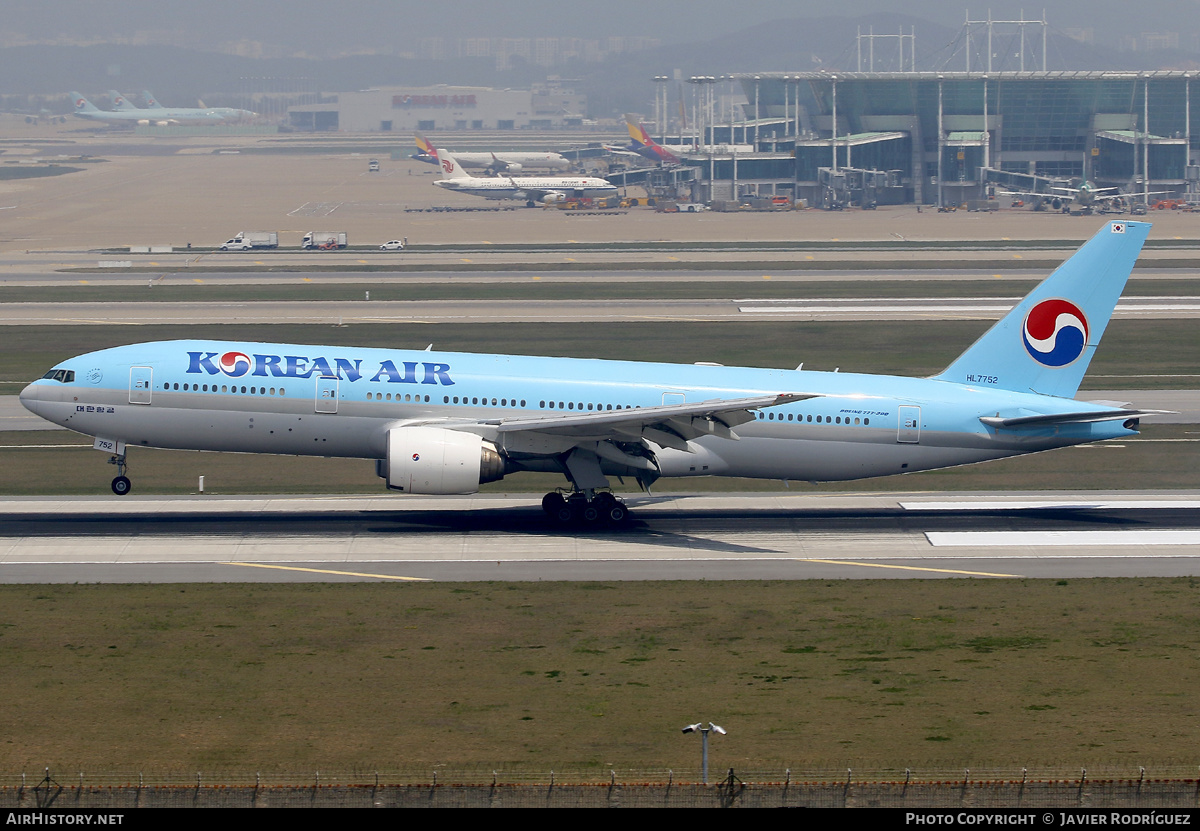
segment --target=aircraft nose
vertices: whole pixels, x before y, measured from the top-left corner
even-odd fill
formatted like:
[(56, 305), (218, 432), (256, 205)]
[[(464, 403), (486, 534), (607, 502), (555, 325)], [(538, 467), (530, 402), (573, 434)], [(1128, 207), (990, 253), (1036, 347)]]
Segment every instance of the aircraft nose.
[(28, 410), (36, 415), (41, 415), (38, 412), (37, 406), (40, 399), (40, 387), (35, 383), (31, 383), (21, 390), (19, 397), (20, 403)]

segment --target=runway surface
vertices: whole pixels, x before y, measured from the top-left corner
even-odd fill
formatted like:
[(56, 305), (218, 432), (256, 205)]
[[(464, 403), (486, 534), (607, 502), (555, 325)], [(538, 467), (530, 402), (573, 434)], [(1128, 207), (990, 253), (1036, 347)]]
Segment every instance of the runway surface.
[(768, 494), (715, 494), (630, 498), (635, 521), (626, 529), (557, 529), (543, 518), (535, 496), (417, 497), (291, 497), (115, 499), (16, 499), (0, 503), (0, 583), (107, 582), (243, 582), (555, 580), (1039, 578), (1200, 575), (1200, 492), (1159, 493), (903, 494), (795, 496)]

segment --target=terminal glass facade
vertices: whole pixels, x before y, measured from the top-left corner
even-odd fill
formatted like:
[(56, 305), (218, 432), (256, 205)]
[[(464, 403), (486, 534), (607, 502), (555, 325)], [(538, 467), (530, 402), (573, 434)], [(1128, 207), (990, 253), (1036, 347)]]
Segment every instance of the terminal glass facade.
[[(738, 76), (748, 101), (758, 101), (757, 117), (783, 123), (790, 146), (775, 138), (770, 149), (793, 150), (796, 162), (794, 174), (797, 191), (819, 186), (820, 169), (833, 167), (833, 144), (838, 143), (838, 166), (900, 171), (912, 199), (932, 203), (944, 187), (974, 188), (982, 196), (991, 170), (1054, 177), (1084, 177), (1131, 190), (1193, 190), (1200, 137), (1200, 107), (1193, 107), (1194, 73), (1178, 71), (1133, 72), (1033, 72), (793, 73)], [(883, 141), (869, 149), (853, 145), (853, 135), (899, 131), (903, 139)]]

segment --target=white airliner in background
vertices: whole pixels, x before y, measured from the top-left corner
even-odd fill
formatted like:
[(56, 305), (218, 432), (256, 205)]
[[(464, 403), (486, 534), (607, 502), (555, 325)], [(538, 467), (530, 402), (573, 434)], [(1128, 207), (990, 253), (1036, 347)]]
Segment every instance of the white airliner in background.
[(137, 108), (130, 105), (128, 109), (109, 111), (100, 110), (87, 99), (77, 92), (71, 91), (75, 106), (74, 114), (83, 119), (113, 123), (125, 123), (169, 125), (190, 122), (220, 122), (254, 118), (257, 114), (250, 111), (232, 108)]
[(605, 149), (613, 153), (621, 155), (631, 154), (640, 156), (661, 164), (682, 164), (682, 157), (706, 155), (746, 155), (754, 152), (754, 145), (723, 144), (711, 145), (693, 144), (689, 145), (677, 144), (661, 145), (655, 142), (643, 125), (632, 115), (626, 114), (626, 122), (631, 141), (629, 145), (624, 147), (605, 145)]
[(549, 471), (564, 474), (571, 488), (546, 494), (542, 506), (556, 521), (623, 522), (627, 508), (609, 489), (609, 477), (627, 477), (646, 487), (661, 477), (726, 476), (823, 481), (850, 480), (953, 466), (1133, 435), (1145, 411), (1073, 399), (1150, 228), (1146, 222), (1111, 222), (944, 370), (929, 378), (734, 367), (347, 347), (196, 340), (143, 343), (101, 350), (64, 360), (19, 393), (25, 408), (50, 421), (91, 437), (119, 468), (112, 491), (128, 494), (127, 453), (141, 447), (372, 459), (389, 489), (413, 494), (467, 494), (517, 471)]
[(504, 176), (484, 178), (470, 176), (458, 163), (456, 157), (444, 150), (437, 150), (443, 177), (432, 184), (443, 189), (492, 199), (525, 201), (531, 208), (538, 203), (551, 204), (565, 201), (570, 198), (592, 198), (618, 195), (618, 189), (605, 179), (581, 176), (543, 177), (518, 177)]
[(570, 161), (556, 152), (520, 151), (476, 152), (449, 151), (436, 149), (431, 141), (418, 132), (414, 134), (415, 141), (421, 152), (413, 155), (414, 159), (431, 164), (439, 165), (438, 153), (451, 152), (458, 163), (465, 168), (485, 169), (498, 173), (518, 174), (525, 168), (552, 170), (570, 170)]

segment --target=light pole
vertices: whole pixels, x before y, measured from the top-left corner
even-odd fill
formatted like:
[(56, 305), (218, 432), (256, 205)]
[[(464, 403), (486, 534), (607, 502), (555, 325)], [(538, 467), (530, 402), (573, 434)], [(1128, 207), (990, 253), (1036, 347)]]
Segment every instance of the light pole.
[(832, 172), (836, 175), (838, 168), (837, 145), (837, 75), (831, 76), (832, 118), (831, 144), (832, 146)]
[(759, 104), (760, 96), (760, 76), (756, 75), (754, 78), (755, 82), (755, 116), (754, 139), (754, 152), (758, 151), (759, 128), (760, 110)]
[(940, 210), (943, 206), (943, 167), (944, 145), (943, 116), (943, 83), (944, 79), (942, 75), (938, 75), (938, 116), (937, 121), (938, 139), (937, 148), (938, 152), (937, 163), (937, 206)]
[(656, 85), (656, 111), (655, 118), (660, 130), (660, 143), (666, 144), (665, 133), (665, 123), (667, 116), (667, 105), (666, 84), (671, 79), (667, 76), (658, 75), (651, 78)]
[(725, 735), (727, 731), (721, 727), (710, 722), (707, 727), (702, 726), (702, 723), (696, 723), (684, 727), (681, 732), (685, 734), (696, 732), (701, 733), (702, 743), (702, 784), (708, 785), (708, 735), (710, 731), (714, 732), (720, 735)]

